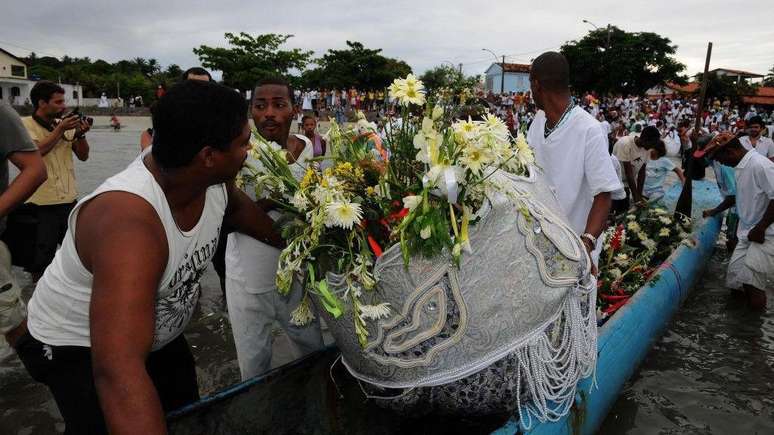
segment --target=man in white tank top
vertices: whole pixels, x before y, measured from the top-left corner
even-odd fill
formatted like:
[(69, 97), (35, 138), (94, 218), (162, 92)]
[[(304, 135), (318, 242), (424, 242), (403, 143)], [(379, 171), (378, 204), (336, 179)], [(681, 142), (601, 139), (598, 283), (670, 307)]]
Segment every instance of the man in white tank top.
[[(290, 314), (300, 301), (301, 291), (291, 291), (289, 295), (283, 296), (278, 293), (275, 284), (275, 278), (280, 250), (238, 232), (229, 234), (226, 251), (226, 297), (242, 380), (249, 379), (270, 369), (272, 353), (272, 328), (275, 322), (281, 325), (296, 348), (298, 357), (322, 348), (323, 342), (318, 321), (306, 326), (297, 326), (290, 323)], [(308, 159), (313, 158), (313, 143), (303, 135), (288, 135), (295, 112), (292, 97), (293, 93), (286, 82), (275, 80), (267, 80), (258, 84), (253, 92), (252, 115), (257, 129), (264, 138), (287, 150), (292, 171), (298, 179), (303, 177)], [(271, 201), (258, 198), (258, 205), (276, 218)], [(250, 195), (254, 195), (254, 186), (245, 186), (245, 191)]]
[(233, 187), (232, 181), (246, 158), (250, 134), (244, 101), (231, 89), (216, 84), (189, 80), (171, 88), (158, 102), (153, 112), (154, 133), (152, 151), (143, 153), (122, 172), (108, 179), (95, 192), (81, 200), (72, 212), (64, 242), (38, 284), (28, 307), (28, 333), (18, 340), (16, 350), (32, 377), (49, 387), (65, 420), (67, 434), (117, 433), (136, 434), (166, 434), (165, 412), (197, 400), (198, 390), (192, 355), (183, 335), (199, 296), (199, 281), (216, 249), (218, 232), (224, 220), (243, 233), (279, 247), (283, 241), (271, 231), (271, 220), (243, 193)]

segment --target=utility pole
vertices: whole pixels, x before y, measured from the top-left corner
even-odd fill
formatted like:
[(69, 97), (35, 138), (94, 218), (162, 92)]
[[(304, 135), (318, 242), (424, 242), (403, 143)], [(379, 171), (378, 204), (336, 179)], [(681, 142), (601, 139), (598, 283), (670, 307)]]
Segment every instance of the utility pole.
[(502, 58), (501, 68), (502, 72), (501, 77), (501, 94), (505, 93), (504, 92), (504, 87), (505, 67), (505, 55), (503, 55)]
[[(691, 218), (692, 210), (692, 182), (693, 172), (695, 165), (693, 154), (694, 150), (693, 148), (696, 144), (692, 143), (692, 148), (685, 151), (689, 153), (686, 164), (686, 172), (685, 176), (686, 180), (676, 205), (675, 216), (683, 215)], [(691, 139), (694, 142), (701, 136), (700, 132), (702, 116), (705, 100), (708, 81), (708, 72), (713, 44), (709, 41), (708, 45), (700, 93), (693, 132)]]
[(459, 63), (458, 65), (459, 73), (462, 74), (462, 71), (463, 63)]

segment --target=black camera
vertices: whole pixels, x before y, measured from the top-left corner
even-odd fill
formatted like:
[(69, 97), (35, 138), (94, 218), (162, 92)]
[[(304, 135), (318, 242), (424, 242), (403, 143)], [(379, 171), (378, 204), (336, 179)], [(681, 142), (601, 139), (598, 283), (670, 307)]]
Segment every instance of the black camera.
[(89, 117), (84, 115), (79, 112), (79, 108), (75, 108), (72, 112), (65, 116), (65, 118), (69, 117), (76, 116), (78, 117), (80, 121), (84, 121), (88, 123), (91, 126), (93, 126), (94, 120), (92, 117)]

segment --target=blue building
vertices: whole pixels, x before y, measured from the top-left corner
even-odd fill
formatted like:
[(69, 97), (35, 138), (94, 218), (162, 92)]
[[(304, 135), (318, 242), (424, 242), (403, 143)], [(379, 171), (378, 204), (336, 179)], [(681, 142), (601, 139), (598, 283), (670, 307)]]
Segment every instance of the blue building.
[[(525, 64), (505, 63), (505, 67), (504, 92), (508, 93), (513, 92), (526, 92), (530, 90), (529, 76), (530, 66)], [(498, 63), (493, 63), (485, 72), (485, 84), (487, 92), (491, 91), (496, 94), (502, 93), (501, 85), (502, 77), (502, 64)]]

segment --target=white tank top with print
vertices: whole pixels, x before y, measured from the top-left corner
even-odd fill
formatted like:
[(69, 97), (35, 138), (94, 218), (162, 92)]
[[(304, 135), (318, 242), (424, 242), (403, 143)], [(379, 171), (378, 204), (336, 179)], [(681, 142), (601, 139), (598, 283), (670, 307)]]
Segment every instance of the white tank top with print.
[(82, 205), (100, 194), (111, 191), (125, 191), (141, 197), (153, 207), (160, 219), (166, 233), (169, 255), (165, 270), (157, 290), (155, 308), (155, 329), (152, 350), (158, 350), (181, 334), (191, 318), (200, 294), (200, 281), (217, 247), (218, 237), (227, 203), (227, 192), (224, 184), (215, 185), (208, 188), (202, 214), (197, 224), (189, 231), (183, 231), (178, 228), (163, 191), (141, 159), (147, 154), (147, 149), (123, 171), (108, 179), (92, 193), (79, 201), (69, 217), (68, 231), (53, 261), (39, 281), (29, 304), (28, 326), (32, 336), (44, 343), (57, 346), (81, 346), (90, 347), (89, 313), (93, 276), (82, 264), (74, 244), (74, 234), (77, 215)]

